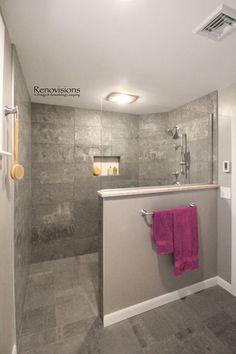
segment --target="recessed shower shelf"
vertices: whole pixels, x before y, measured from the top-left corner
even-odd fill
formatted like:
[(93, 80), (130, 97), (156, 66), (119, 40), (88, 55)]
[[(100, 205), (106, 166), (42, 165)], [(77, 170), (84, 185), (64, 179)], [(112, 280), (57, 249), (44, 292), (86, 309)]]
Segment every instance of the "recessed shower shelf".
[(94, 156), (93, 167), (93, 175), (96, 176), (117, 176), (119, 175), (120, 157), (118, 156)]

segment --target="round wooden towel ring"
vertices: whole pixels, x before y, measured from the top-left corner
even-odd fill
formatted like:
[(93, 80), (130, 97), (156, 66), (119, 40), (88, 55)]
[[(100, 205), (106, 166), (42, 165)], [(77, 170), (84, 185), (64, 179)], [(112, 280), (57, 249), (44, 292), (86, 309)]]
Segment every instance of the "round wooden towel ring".
[(11, 176), (13, 180), (17, 181), (21, 180), (24, 176), (24, 167), (22, 165), (18, 164), (14, 164), (11, 169)]

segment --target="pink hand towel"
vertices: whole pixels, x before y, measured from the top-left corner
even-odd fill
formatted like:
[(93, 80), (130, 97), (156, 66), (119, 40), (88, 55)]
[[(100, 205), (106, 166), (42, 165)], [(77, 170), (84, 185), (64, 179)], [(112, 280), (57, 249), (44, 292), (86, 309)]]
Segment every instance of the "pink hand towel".
[(174, 271), (176, 276), (183, 274), (185, 272), (194, 270), (199, 268), (198, 243), (198, 234), (197, 211), (197, 206), (192, 206), (190, 207), (182, 208), (173, 210), (173, 223), (174, 237), (173, 235), (174, 243)]
[(173, 242), (173, 214), (172, 210), (159, 210), (153, 212), (153, 217), (152, 215), (153, 220), (152, 225), (152, 239), (153, 241), (156, 245), (156, 249), (159, 254), (168, 254), (173, 253), (174, 249)]

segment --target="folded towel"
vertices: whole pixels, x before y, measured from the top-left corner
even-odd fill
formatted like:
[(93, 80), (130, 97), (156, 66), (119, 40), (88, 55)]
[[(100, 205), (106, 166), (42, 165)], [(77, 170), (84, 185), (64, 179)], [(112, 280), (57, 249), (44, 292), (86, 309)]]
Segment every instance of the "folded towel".
[(153, 212), (152, 233), (152, 239), (153, 241), (156, 245), (156, 249), (159, 254), (168, 254), (173, 253), (174, 249), (173, 238), (173, 214), (172, 210), (159, 210)]
[(198, 234), (197, 211), (197, 207), (195, 206), (188, 207), (179, 209), (173, 209), (173, 231), (174, 253), (174, 271), (177, 276), (189, 271), (199, 268), (198, 245)]

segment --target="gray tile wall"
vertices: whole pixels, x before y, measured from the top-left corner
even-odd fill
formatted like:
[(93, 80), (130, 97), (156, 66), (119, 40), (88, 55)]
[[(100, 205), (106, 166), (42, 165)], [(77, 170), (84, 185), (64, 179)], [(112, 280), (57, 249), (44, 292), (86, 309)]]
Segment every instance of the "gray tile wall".
[[(32, 223), (33, 228), (32, 237), (32, 262), (54, 259), (93, 252), (97, 250), (98, 228), (97, 190), (104, 188), (124, 187), (138, 185), (138, 116), (115, 113), (102, 113), (98, 111), (37, 104), (32, 104), (32, 154), (33, 212)], [(121, 156), (121, 176), (113, 177), (94, 177), (92, 173), (94, 155)]]
[(107, 156), (111, 155), (114, 156), (120, 156), (120, 175), (115, 177), (101, 177), (101, 186), (103, 189), (108, 188), (121, 188), (138, 186), (138, 181), (139, 165), (138, 161), (139, 157), (139, 117), (135, 115), (110, 112), (103, 112), (101, 117), (102, 133), (102, 155)]
[(24, 180), (18, 182), (14, 182), (15, 189), (14, 194), (14, 239), (15, 271), (15, 291), (16, 313), (16, 322), (17, 336), (19, 335), (22, 321), (23, 309), (24, 302), (28, 278), (30, 260), (31, 246), (31, 180), (31, 104), (27, 89), (19, 61), (16, 54), (14, 49), (14, 84), (14, 104), (19, 106), (20, 123), (19, 146), (19, 155), (20, 163), (24, 166), (25, 172)]
[(173, 154), (169, 154), (172, 146), (165, 131), (168, 129), (168, 113), (160, 113), (156, 114), (143, 115), (139, 117), (139, 186), (161, 185), (172, 184), (172, 177), (168, 170), (168, 167)]
[(68, 257), (73, 255), (74, 245), (74, 221), (73, 223), (75, 166), (74, 159), (74, 130), (75, 126), (74, 109), (70, 108), (44, 105), (32, 104), (32, 201), (33, 205), (32, 212), (32, 261), (34, 262), (63, 257)]
[[(166, 134), (166, 130), (178, 123), (188, 134), (191, 147), (193, 162), (193, 182), (208, 182), (208, 159), (207, 161), (208, 125), (204, 120), (208, 111), (213, 112), (218, 97), (213, 93), (169, 113), (152, 114), (139, 116), (129, 114), (90, 110), (59, 106), (32, 104), (32, 151), (33, 157), (32, 170), (33, 192), (33, 231), (32, 240), (33, 246), (32, 261), (35, 262), (88, 253), (97, 251), (98, 228), (97, 189), (132, 187), (136, 186), (173, 184), (173, 178), (172, 173), (176, 168), (178, 162), (173, 145), (174, 141)], [(93, 155), (110, 156), (120, 156), (120, 175), (115, 177), (94, 177), (92, 173)]]

